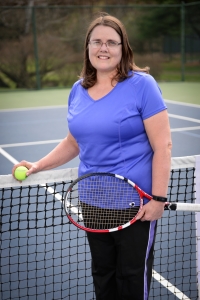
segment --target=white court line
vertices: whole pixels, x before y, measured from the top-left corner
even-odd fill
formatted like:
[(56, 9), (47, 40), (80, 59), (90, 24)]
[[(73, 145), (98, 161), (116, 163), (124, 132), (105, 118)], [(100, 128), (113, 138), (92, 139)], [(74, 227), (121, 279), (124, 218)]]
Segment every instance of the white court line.
[[(12, 112), (32, 110), (37, 110), (44, 109), (42, 110), (48, 109), (67, 108), (68, 106), (68, 104), (64, 105), (61, 105), (49, 106), (33, 107), (19, 108), (1, 109), (0, 108), (0, 112)], [(192, 104), (184, 102), (180, 102), (168, 99), (164, 99), (165, 102), (174, 104), (178, 105), (187, 106), (193, 107), (200, 108), (200, 104)]]
[(0, 147), (0, 153), (5, 157), (11, 162), (14, 164), (17, 164), (19, 162), (4, 150)]
[[(61, 142), (62, 140), (63, 139), (60, 139), (56, 140), (52, 140), (42, 141), (28, 142), (18, 143), (8, 144), (4, 144), (0, 145), (1, 148), (18, 147), (25, 146), (37, 145), (41, 145), (57, 143), (57, 144)], [(196, 126), (192, 127), (188, 127), (176, 128), (171, 129), (171, 132), (177, 132), (186, 131), (199, 130), (200, 128), (200, 126)]]
[[(12, 112), (32, 110), (37, 110), (44, 109), (42, 110), (48, 109), (67, 108), (68, 106), (68, 104), (64, 105), (61, 105), (49, 106), (33, 107), (19, 108), (1, 109), (0, 108), (0, 112)], [(184, 102), (180, 102), (168, 99), (164, 99), (165, 102), (179, 105), (200, 108), (200, 104), (192, 104)]]
[[(178, 299), (185, 300), (192, 300), (189, 298), (178, 289), (174, 286), (167, 280), (154, 270), (152, 276), (161, 284), (167, 289), (174, 294)], [(3, 155), (14, 164), (18, 163), (19, 162), (4, 150), (1, 147), (0, 149), (0, 153)], [(62, 198), (60, 194), (56, 194), (55, 197), (58, 200), (62, 203)], [(50, 187), (47, 189), (50, 194), (54, 193), (53, 192), (53, 189)], [(45, 186), (41, 184), (41, 186), (42, 186), (44, 187)]]
[(183, 102), (173, 101), (175, 100), (164, 99), (165, 102), (178, 105), (187, 106), (198, 108), (200, 108), (200, 104), (194, 104)]
[(26, 146), (37, 145), (48, 144), (55, 143), (59, 143), (63, 140), (61, 139), (57, 140), (53, 140), (41, 141), (30, 142), (18, 143), (8, 144), (0, 145), (0, 147), (4, 148), (13, 147)]
[[(40, 185), (56, 198), (56, 199), (62, 203), (62, 205), (64, 205), (64, 201), (61, 195), (54, 190), (54, 189), (50, 187), (46, 188), (46, 184), (40, 184)], [(75, 206), (71, 205), (69, 201), (65, 201), (67, 202), (67, 206), (68, 210), (70, 207), (70, 209), (73, 213), (78, 215), (79, 213), (79, 217), (82, 221), (83, 219), (82, 214), (80, 214), (78, 210)]]
[[(57, 139), (59, 140), (52, 140), (42, 141), (28, 142), (20, 143), (6, 144), (0, 145), (1, 148), (16, 147), (23, 146), (40, 145), (48, 144), (57, 143), (61, 142), (61, 139)], [(169, 117), (183, 120), (198, 123), (200, 123), (200, 120), (198, 119), (191, 118), (183, 116), (173, 114), (169, 114), (168, 113)], [(191, 130), (196, 130), (200, 129), (199, 125), (194, 127), (189, 127), (177, 128), (171, 129), (171, 132), (186, 131)]]
[(182, 300), (192, 300), (189, 298), (178, 289), (174, 286), (168, 281), (158, 273), (154, 270), (153, 269), (153, 274), (152, 274), (155, 279), (159, 282), (171, 292), (179, 299)]
[(200, 119), (196, 119), (183, 116), (172, 114), (168, 114), (169, 117), (183, 120), (188, 121), (195, 122), (196, 123), (200, 123)]
[(53, 109), (66, 108), (66, 110), (68, 106), (67, 104), (65, 105), (49, 106), (44, 106), (38, 107), (40, 106), (35, 107), (19, 108), (4, 109), (0, 109), (0, 112), (14, 112), (21, 111), (38, 110)]
[(172, 132), (187, 131), (196, 130), (200, 129), (200, 126), (196, 126), (194, 127), (190, 127), (176, 128), (171, 129), (171, 133)]

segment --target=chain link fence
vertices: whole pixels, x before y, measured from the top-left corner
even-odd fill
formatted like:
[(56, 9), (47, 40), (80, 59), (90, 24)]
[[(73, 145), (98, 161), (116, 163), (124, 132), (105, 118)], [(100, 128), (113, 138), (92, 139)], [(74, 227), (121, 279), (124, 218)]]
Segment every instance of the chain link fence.
[(200, 81), (200, 1), (188, 4), (166, 5), (113, 5), (101, 6), (95, 5), (73, 6), (54, 6), (0, 7), (0, 88), (4, 90), (14, 88), (39, 89), (53, 87), (70, 87), (78, 79), (83, 63), (83, 47), (86, 30), (91, 20), (101, 12), (106, 12), (119, 18), (124, 24), (127, 30), (131, 46), (134, 52), (135, 63), (140, 67), (149, 66), (151, 74), (159, 81)]

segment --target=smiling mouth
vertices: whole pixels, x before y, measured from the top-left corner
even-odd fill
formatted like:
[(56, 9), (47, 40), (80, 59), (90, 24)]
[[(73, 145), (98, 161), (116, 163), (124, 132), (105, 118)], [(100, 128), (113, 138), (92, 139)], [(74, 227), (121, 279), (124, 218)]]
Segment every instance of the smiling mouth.
[(106, 56), (98, 56), (99, 59), (106, 60), (110, 58)]

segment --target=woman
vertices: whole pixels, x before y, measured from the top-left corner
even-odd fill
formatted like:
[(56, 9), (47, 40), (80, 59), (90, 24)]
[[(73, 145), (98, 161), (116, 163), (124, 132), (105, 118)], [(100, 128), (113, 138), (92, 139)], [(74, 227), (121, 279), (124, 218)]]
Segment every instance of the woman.
[(105, 234), (87, 233), (92, 257), (92, 273), (95, 287), (96, 299), (109, 300), (137, 300), (148, 299), (151, 278), (153, 259), (153, 250), (156, 227), (156, 220), (162, 217), (166, 198), (170, 168), (171, 141), (169, 123), (166, 108), (159, 89), (155, 81), (148, 73), (148, 68), (140, 69), (133, 62), (133, 55), (124, 26), (119, 20), (106, 14), (102, 15), (90, 24), (86, 35), (84, 52), (85, 58), (80, 80), (74, 84), (69, 97), (69, 109), (68, 114), (69, 132), (67, 136), (55, 149), (42, 159), (34, 163), (24, 161), (14, 166), (13, 171), (20, 165), (24, 165), (29, 169), (27, 175), (44, 170), (54, 168), (68, 162), (79, 154), (80, 160), (79, 175), (94, 172), (106, 172), (117, 173), (134, 181), (148, 193), (155, 195), (154, 199), (145, 204), (138, 216), (138, 221), (133, 225), (121, 231)]

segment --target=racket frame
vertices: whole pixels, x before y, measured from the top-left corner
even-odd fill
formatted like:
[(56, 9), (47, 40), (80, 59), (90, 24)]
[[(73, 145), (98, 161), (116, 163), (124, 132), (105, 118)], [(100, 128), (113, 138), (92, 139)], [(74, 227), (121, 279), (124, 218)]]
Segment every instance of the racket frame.
[[(107, 233), (121, 230), (131, 225), (137, 221), (136, 218), (143, 206), (143, 199), (144, 197), (150, 200), (152, 199), (152, 196), (151, 196), (145, 192), (140, 188), (132, 181), (120, 175), (112, 173), (91, 173), (81, 176), (72, 182), (68, 188), (65, 195), (64, 202), (64, 208), (67, 216), (71, 223), (72, 223), (78, 228), (88, 232), (105, 233)], [(88, 177), (97, 176), (109, 176), (114, 177), (126, 182), (130, 185), (138, 192), (140, 200), (140, 207), (137, 213), (134, 217), (133, 219), (126, 223), (117, 227), (112, 228), (108, 229), (94, 229), (83, 226), (76, 222), (71, 216), (68, 210), (67, 209), (66, 203), (68, 200), (71, 191), (74, 185), (75, 185), (80, 181)], [(73, 207), (70, 209), (75, 209), (77, 208)]]
[[(78, 178), (71, 183), (66, 192), (64, 200), (64, 208), (67, 216), (71, 223), (73, 224), (80, 229), (89, 232), (103, 233), (107, 233), (116, 231), (121, 230), (131, 225), (137, 221), (136, 218), (143, 206), (143, 199), (144, 197), (148, 199), (148, 200), (152, 200), (154, 198), (142, 190), (139, 186), (129, 179), (126, 178), (120, 175), (112, 173), (89, 173)], [(75, 184), (85, 178), (93, 176), (97, 176), (99, 175), (115, 177), (122, 180), (126, 182), (130, 185), (138, 192), (140, 200), (140, 207), (136, 215), (128, 222), (120, 226), (114, 228), (106, 229), (94, 229), (83, 226), (76, 222), (70, 215), (65, 204), (72, 189)], [(171, 202), (167, 202), (166, 201), (164, 210), (177, 211), (181, 211), (200, 212), (200, 204), (191, 203)], [(74, 207), (70, 208), (73, 210), (73, 209), (77, 210), (78, 209)]]

